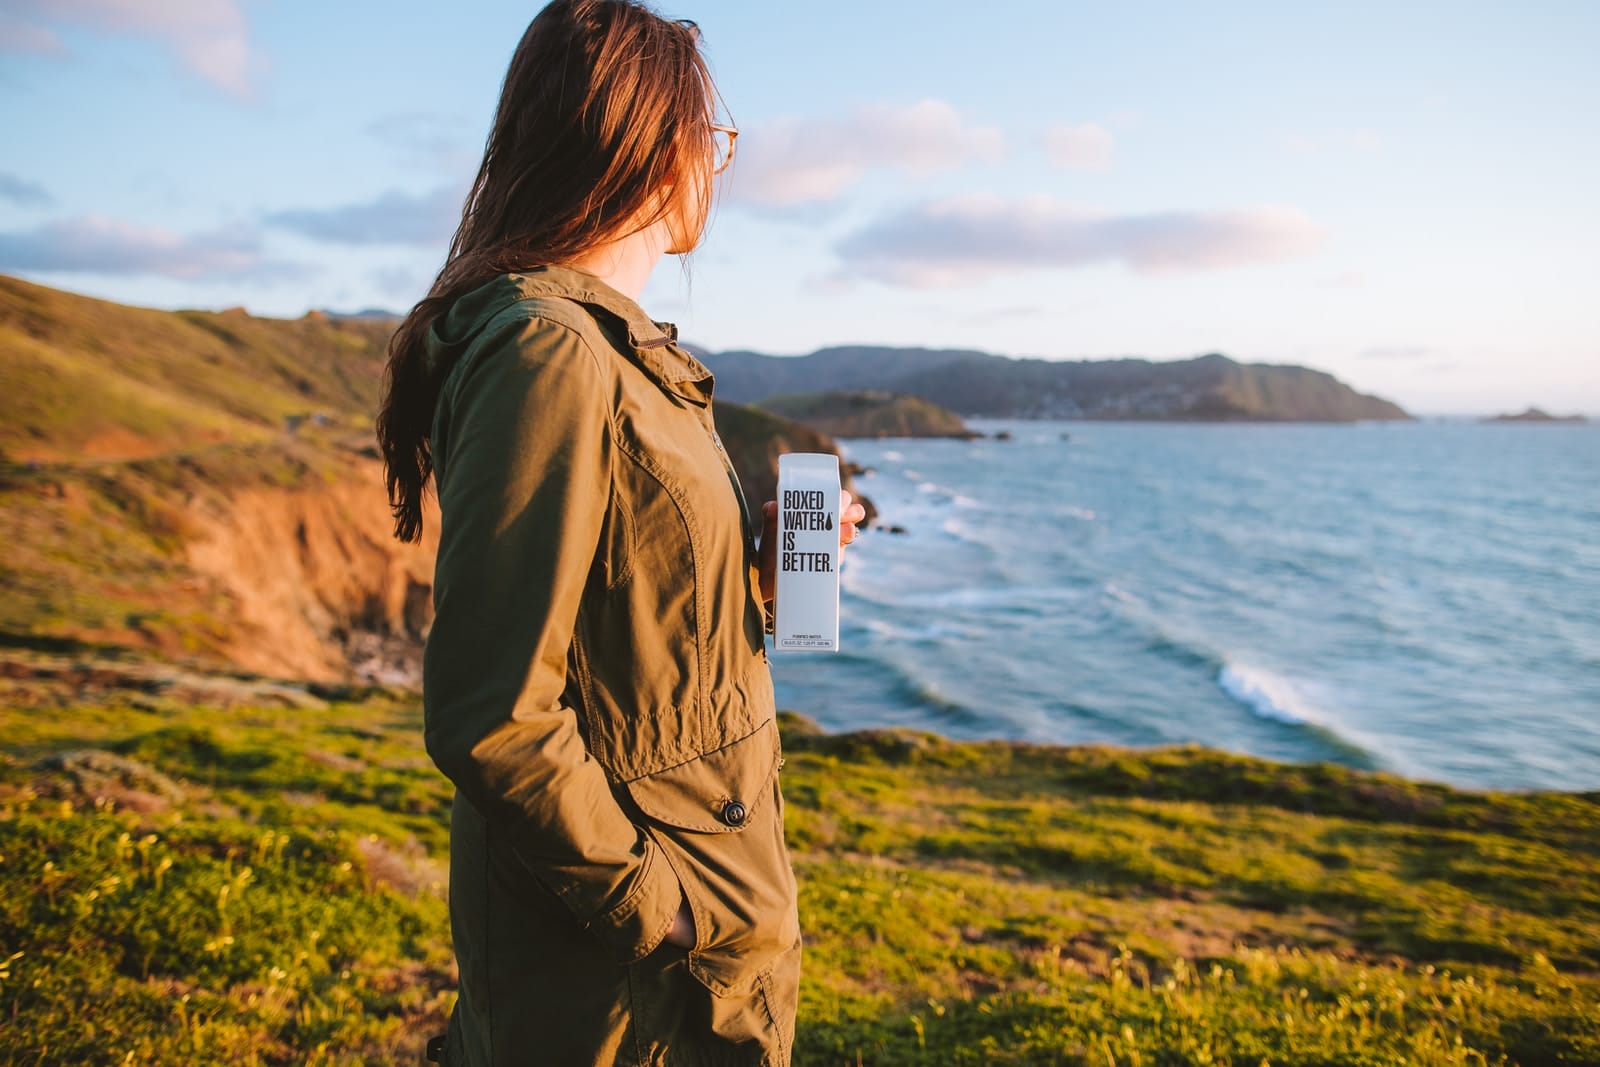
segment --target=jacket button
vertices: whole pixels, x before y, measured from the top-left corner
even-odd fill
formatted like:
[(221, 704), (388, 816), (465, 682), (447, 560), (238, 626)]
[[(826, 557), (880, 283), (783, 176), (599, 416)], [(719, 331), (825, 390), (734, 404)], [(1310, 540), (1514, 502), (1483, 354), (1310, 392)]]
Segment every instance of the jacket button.
[(747, 817), (746, 807), (739, 800), (731, 800), (722, 809), (722, 819), (731, 826), (741, 825)]

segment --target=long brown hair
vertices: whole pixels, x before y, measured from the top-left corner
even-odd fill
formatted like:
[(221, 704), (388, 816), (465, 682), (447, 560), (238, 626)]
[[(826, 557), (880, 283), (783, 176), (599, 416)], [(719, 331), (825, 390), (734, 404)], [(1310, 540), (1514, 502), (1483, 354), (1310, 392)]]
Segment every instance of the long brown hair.
[[(690, 245), (705, 223), (712, 183), (712, 111), (718, 98), (692, 22), (663, 19), (637, 0), (554, 0), (533, 19), (515, 50), (505, 79), (482, 161), (443, 266), (426, 297), (413, 307), (390, 340), (383, 398), (375, 427), (384, 459), (395, 537), (404, 542), (421, 539), (423, 493), (432, 474), (431, 426), (440, 387), (451, 367), (427, 365), (423, 349), (430, 328), (458, 297), (500, 274), (571, 261), (592, 249), (652, 225), (688, 204), (698, 206), (699, 217), (685, 220)], [(660, 195), (673, 182), (673, 197)]]

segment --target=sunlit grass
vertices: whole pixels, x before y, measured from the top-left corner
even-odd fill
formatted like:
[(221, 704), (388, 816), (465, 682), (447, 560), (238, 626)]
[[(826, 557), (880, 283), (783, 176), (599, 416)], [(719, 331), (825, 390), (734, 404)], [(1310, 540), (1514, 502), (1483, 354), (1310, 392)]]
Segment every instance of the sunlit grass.
[[(915, 733), (821, 736), (785, 715), (787, 816), (807, 937), (796, 1062), (806, 1064), (1531, 1064), (1600, 1062), (1600, 807), (1592, 796), (1470, 794), (1333, 768), (1286, 767), (1194, 749), (1150, 752), (948, 742)], [(198, 707), (125, 691), (118, 697), (0, 709), (0, 1061), (15, 1063), (418, 1063), (425, 1038), (441, 1029), (454, 993), (443, 888), (449, 787), (425, 759), (415, 703), (381, 697), (292, 707)]]

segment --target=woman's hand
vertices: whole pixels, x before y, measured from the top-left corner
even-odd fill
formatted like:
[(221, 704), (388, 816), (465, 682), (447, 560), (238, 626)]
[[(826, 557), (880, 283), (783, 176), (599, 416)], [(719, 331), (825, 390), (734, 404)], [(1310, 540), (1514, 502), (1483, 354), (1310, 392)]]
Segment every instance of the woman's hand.
[[(778, 501), (766, 501), (762, 508), (762, 534), (759, 548), (760, 594), (764, 601), (773, 601), (776, 591), (776, 563), (778, 536), (777, 525)], [(850, 544), (856, 537), (858, 523), (866, 519), (865, 507), (855, 501), (852, 492), (841, 489), (840, 523), (838, 527), (841, 547)]]

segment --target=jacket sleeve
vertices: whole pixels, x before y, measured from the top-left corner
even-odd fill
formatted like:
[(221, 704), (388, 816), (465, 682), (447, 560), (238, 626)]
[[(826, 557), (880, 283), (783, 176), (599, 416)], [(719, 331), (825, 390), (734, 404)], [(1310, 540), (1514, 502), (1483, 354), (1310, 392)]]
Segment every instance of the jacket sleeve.
[(655, 841), (627, 817), (578, 731), (576, 712), (562, 700), (568, 688), (566, 664), (581, 597), (594, 559), (610, 494), (610, 466), (614, 459), (607, 393), (593, 352), (575, 331), (545, 319), (521, 319), (483, 341), (442, 403), (450, 404), (439, 488), (441, 531), (435, 575), (435, 614), (424, 655), (425, 735), (429, 756), (473, 806), (506, 834), (520, 862), (624, 963), (643, 957), (660, 943), (680, 907), (681, 887)]

